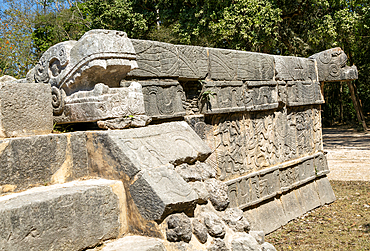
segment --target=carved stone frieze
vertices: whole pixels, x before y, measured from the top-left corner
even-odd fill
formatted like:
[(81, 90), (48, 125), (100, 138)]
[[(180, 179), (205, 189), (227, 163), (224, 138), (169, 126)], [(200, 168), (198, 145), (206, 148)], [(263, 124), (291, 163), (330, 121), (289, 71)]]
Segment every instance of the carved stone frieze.
[(186, 99), (185, 94), (182, 87), (178, 81), (168, 80), (169, 81), (161, 80), (155, 80), (151, 81), (138, 81), (143, 87), (144, 100), (145, 106), (145, 114), (154, 118), (169, 118), (176, 117), (185, 116), (186, 112), (185, 111), (184, 104)]
[(208, 81), (203, 84), (203, 91), (200, 98), (201, 108), (202, 113), (207, 114), (236, 112), (245, 110), (243, 99), (243, 83), (240, 81)]
[(137, 56), (137, 60), (138, 68), (130, 72), (127, 76), (136, 77), (168, 77), (177, 78), (179, 75), (179, 69), (178, 54), (177, 49), (175, 45), (166, 43), (146, 40), (141, 40), (131, 39), (133, 46)]
[(272, 55), (269, 55), (260, 53), (246, 52), (242, 51), (238, 51), (237, 56), (237, 80), (258, 81), (268, 81), (273, 79), (274, 75), (274, 59)]
[(319, 117), (320, 117), (319, 107), (315, 106), (288, 109), (284, 108), (278, 110), (255, 113), (237, 113), (226, 115), (213, 115), (211, 118), (212, 129), (207, 127), (209, 131), (205, 133), (205, 140), (213, 149), (213, 153), (207, 161), (217, 170), (219, 179), (226, 180), (255, 171), (264, 169), (277, 164), (314, 153), (318, 151), (322, 150), (322, 141)]
[(243, 209), (257, 204), (276, 196), (276, 195), (288, 191), (305, 184), (317, 178), (317, 177), (326, 175), (329, 171), (325, 155), (322, 153), (316, 153), (316, 154), (298, 159), (293, 161), (286, 162), (283, 164), (253, 173), (246, 176), (227, 181), (228, 189), (228, 194), (230, 201), (229, 207), (236, 207)]
[(286, 86), (287, 92), (287, 97), (285, 102), (287, 106), (299, 106), (317, 104), (322, 104), (325, 102), (321, 94), (321, 87), (319, 82), (317, 81), (288, 81)]
[(274, 56), (275, 62), (275, 72), (276, 70), (275, 80), (296, 81), (300, 80), (303, 81), (318, 81), (317, 72), (315, 62), (315, 60), (311, 59), (303, 58), (288, 56)]
[(247, 81), (244, 86), (244, 104), (247, 111), (259, 111), (263, 110), (276, 109), (278, 106), (278, 89), (277, 82), (273, 81)]
[(192, 79), (204, 79), (208, 72), (208, 62), (207, 49), (203, 47), (194, 46), (180, 45), (174, 45), (177, 49), (178, 53), (179, 75), (179, 79), (183, 79), (187, 80)]

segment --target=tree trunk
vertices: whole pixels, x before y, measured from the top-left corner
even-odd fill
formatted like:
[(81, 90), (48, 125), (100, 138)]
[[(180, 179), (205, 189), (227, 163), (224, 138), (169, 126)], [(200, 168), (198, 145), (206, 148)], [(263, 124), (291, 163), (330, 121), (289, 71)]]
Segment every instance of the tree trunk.
[(355, 108), (358, 121), (361, 123), (365, 131), (367, 131), (368, 130), (364, 116), (362, 112), (361, 104), (360, 103), (358, 99), (355, 87), (352, 81), (348, 81), (347, 84), (349, 88), (351, 94), (351, 98)]
[(344, 119), (343, 108), (343, 82), (340, 82), (340, 95), (339, 97), (340, 101), (339, 99), (340, 103), (340, 123), (343, 123)]

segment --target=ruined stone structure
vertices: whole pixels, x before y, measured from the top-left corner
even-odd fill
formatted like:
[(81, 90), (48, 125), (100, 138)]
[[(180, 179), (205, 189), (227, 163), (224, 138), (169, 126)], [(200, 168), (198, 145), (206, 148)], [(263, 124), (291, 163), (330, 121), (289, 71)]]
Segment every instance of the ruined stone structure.
[[(264, 234), (271, 232), (295, 218), (315, 208), (334, 201), (335, 197), (326, 175), (329, 171), (322, 144), (320, 105), (324, 103), (322, 88), (325, 81), (341, 81), (357, 79), (357, 68), (346, 66), (347, 58), (341, 49), (337, 48), (318, 53), (309, 58), (287, 57), (241, 51), (168, 44), (159, 42), (129, 39), (124, 32), (100, 30), (94, 30), (86, 33), (80, 40), (60, 43), (48, 49), (25, 79), (0, 83), (0, 206), (0, 250), (86, 250), (111, 239), (118, 240), (103, 244), (103, 250), (275, 250), (272, 245), (264, 241)], [(53, 124), (88, 122), (107, 130), (81, 131), (66, 133), (52, 133)], [(28, 94), (14, 97), (14, 92)]]

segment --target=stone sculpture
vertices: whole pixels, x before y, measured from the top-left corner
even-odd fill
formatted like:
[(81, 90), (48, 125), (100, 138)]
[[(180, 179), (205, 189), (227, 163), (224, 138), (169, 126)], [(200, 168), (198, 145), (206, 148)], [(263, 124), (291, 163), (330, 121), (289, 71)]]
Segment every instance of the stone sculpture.
[[(356, 66), (346, 66), (347, 57), (339, 47), (315, 54), (309, 58), (287, 57), (240, 51), (170, 44), (152, 41), (129, 39), (124, 32), (100, 30), (88, 31), (80, 40), (60, 43), (48, 49), (23, 81), (4, 77), (0, 86), (0, 165), (0, 193), (6, 194), (0, 198), (0, 212), (13, 212), (14, 215), (3, 214), (0, 224), (7, 234), (18, 216), (31, 206), (21, 198), (16, 201), (24, 210), (15, 210), (10, 202), (13, 197), (7, 193), (20, 191), (32, 186), (48, 184), (58, 197), (74, 195), (93, 205), (105, 204), (101, 208), (113, 214), (112, 220), (106, 222), (107, 235), (102, 238), (117, 238), (123, 235), (139, 235), (143, 237), (129, 236), (104, 246), (102, 250), (111, 250), (140, 241), (144, 250), (275, 250), (272, 245), (264, 241), (264, 234), (272, 231), (310, 210), (335, 201), (335, 196), (326, 175), (329, 171), (322, 143), (320, 105), (325, 102), (321, 90), (324, 82), (357, 79)], [(18, 136), (50, 133), (53, 121), (58, 124), (93, 122), (105, 130), (43, 135), (24, 138)], [(116, 180), (104, 182), (104, 189), (84, 185), (69, 192), (55, 184), (88, 178), (106, 178)], [(70, 242), (70, 249), (85, 249), (99, 243), (95, 237), (84, 242)], [(9, 235), (0, 235), (0, 250), (12, 246)], [(21, 112), (18, 103), (27, 105), (32, 112), (28, 115)], [(26, 126), (23, 120), (14, 120), (17, 116), (30, 120), (32, 115), (38, 117)], [(29, 87), (35, 89), (13, 102), (15, 93), (26, 93)], [(27, 236), (37, 235), (39, 229), (27, 229)], [(53, 241), (41, 240), (47, 251)], [(84, 196), (78, 192), (90, 190), (94, 196)], [(52, 198), (44, 197), (43, 203), (56, 203)], [(75, 206), (70, 206), (66, 214), (74, 215)], [(22, 247), (27, 245), (28, 236), (19, 241)], [(82, 212), (95, 213), (90, 209), (81, 207)], [(55, 219), (62, 226), (66, 221)], [(57, 244), (63, 245), (62, 238)], [(147, 126), (152, 121), (156, 124)], [(125, 129), (112, 131), (108, 129)]]

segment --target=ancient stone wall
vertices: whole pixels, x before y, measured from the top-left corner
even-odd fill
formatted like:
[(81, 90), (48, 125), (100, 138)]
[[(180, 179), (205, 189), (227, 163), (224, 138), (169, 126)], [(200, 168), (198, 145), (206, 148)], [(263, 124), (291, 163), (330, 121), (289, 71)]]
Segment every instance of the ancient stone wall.
[[(124, 32), (100, 30), (88, 31), (79, 41), (62, 42), (48, 49), (25, 79), (2, 83), (0, 90), (1, 103), (0, 110), (0, 193), (5, 194), (0, 203), (0, 211), (15, 212), (9, 204), (13, 197), (7, 193), (22, 191), (34, 186), (49, 185), (64, 197), (64, 188), (55, 185), (79, 179), (91, 179), (102, 178), (114, 180), (102, 185), (115, 200), (111, 207), (117, 211), (107, 223), (110, 232), (103, 239), (135, 234), (154, 238), (139, 239), (148, 246), (163, 250), (275, 250), (263, 238), (264, 234), (273, 231), (289, 221), (317, 207), (335, 201), (335, 196), (326, 175), (329, 171), (322, 144), (321, 121), (322, 87), (325, 81), (343, 81), (357, 78), (357, 68), (346, 66), (347, 57), (339, 47), (316, 54), (309, 58), (288, 57), (241, 51), (170, 44), (153, 41), (129, 39)], [(15, 106), (7, 105), (12, 96), (7, 90), (23, 85), (20, 89), (35, 86), (44, 87), (33, 90), (31, 97), (20, 101), (34, 106), (38, 113), (26, 113)], [(16, 136), (47, 134), (52, 130), (52, 120), (56, 124), (64, 124), (84, 122), (109, 131), (100, 130), (10, 138)], [(48, 126), (41, 129), (15, 123), (7, 114), (29, 120), (34, 116), (43, 118), (33, 121), (48, 121)], [(106, 196), (94, 186), (90, 203), (106, 210), (107, 203), (99, 196)], [(8, 232), (14, 227), (13, 217), (23, 217), (20, 210), (0, 222)], [(85, 243), (78, 241), (71, 248), (85, 248), (99, 244), (95, 237)], [(13, 245), (5, 235), (0, 235), (0, 250)], [(84, 186), (70, 190), (77, 201), (80, 191), (90, 189)], [(65, 219), (58, 218), (55, 227), (67, 228)], [(54, 245), (40, 237), (46, 251)], [(20, 208), (28, 210), (29, 204), (23, 204), (23, 194), (19, 200)], [(125, 238), (120, 245), (131, 245), (134, 238)], [(46, 196), (43, 203), (53, 205), (54, 199)], [(92, 207), (81, 208), (93, 216)], [(27, 236), (44, 228), (38, 225)], [(50, 90), (45, 99), (39, 99), (46, 90)], [(14, 132), (9, 124), (19, 126)], [(76, 210), (72, 202), (70, 210)]]

